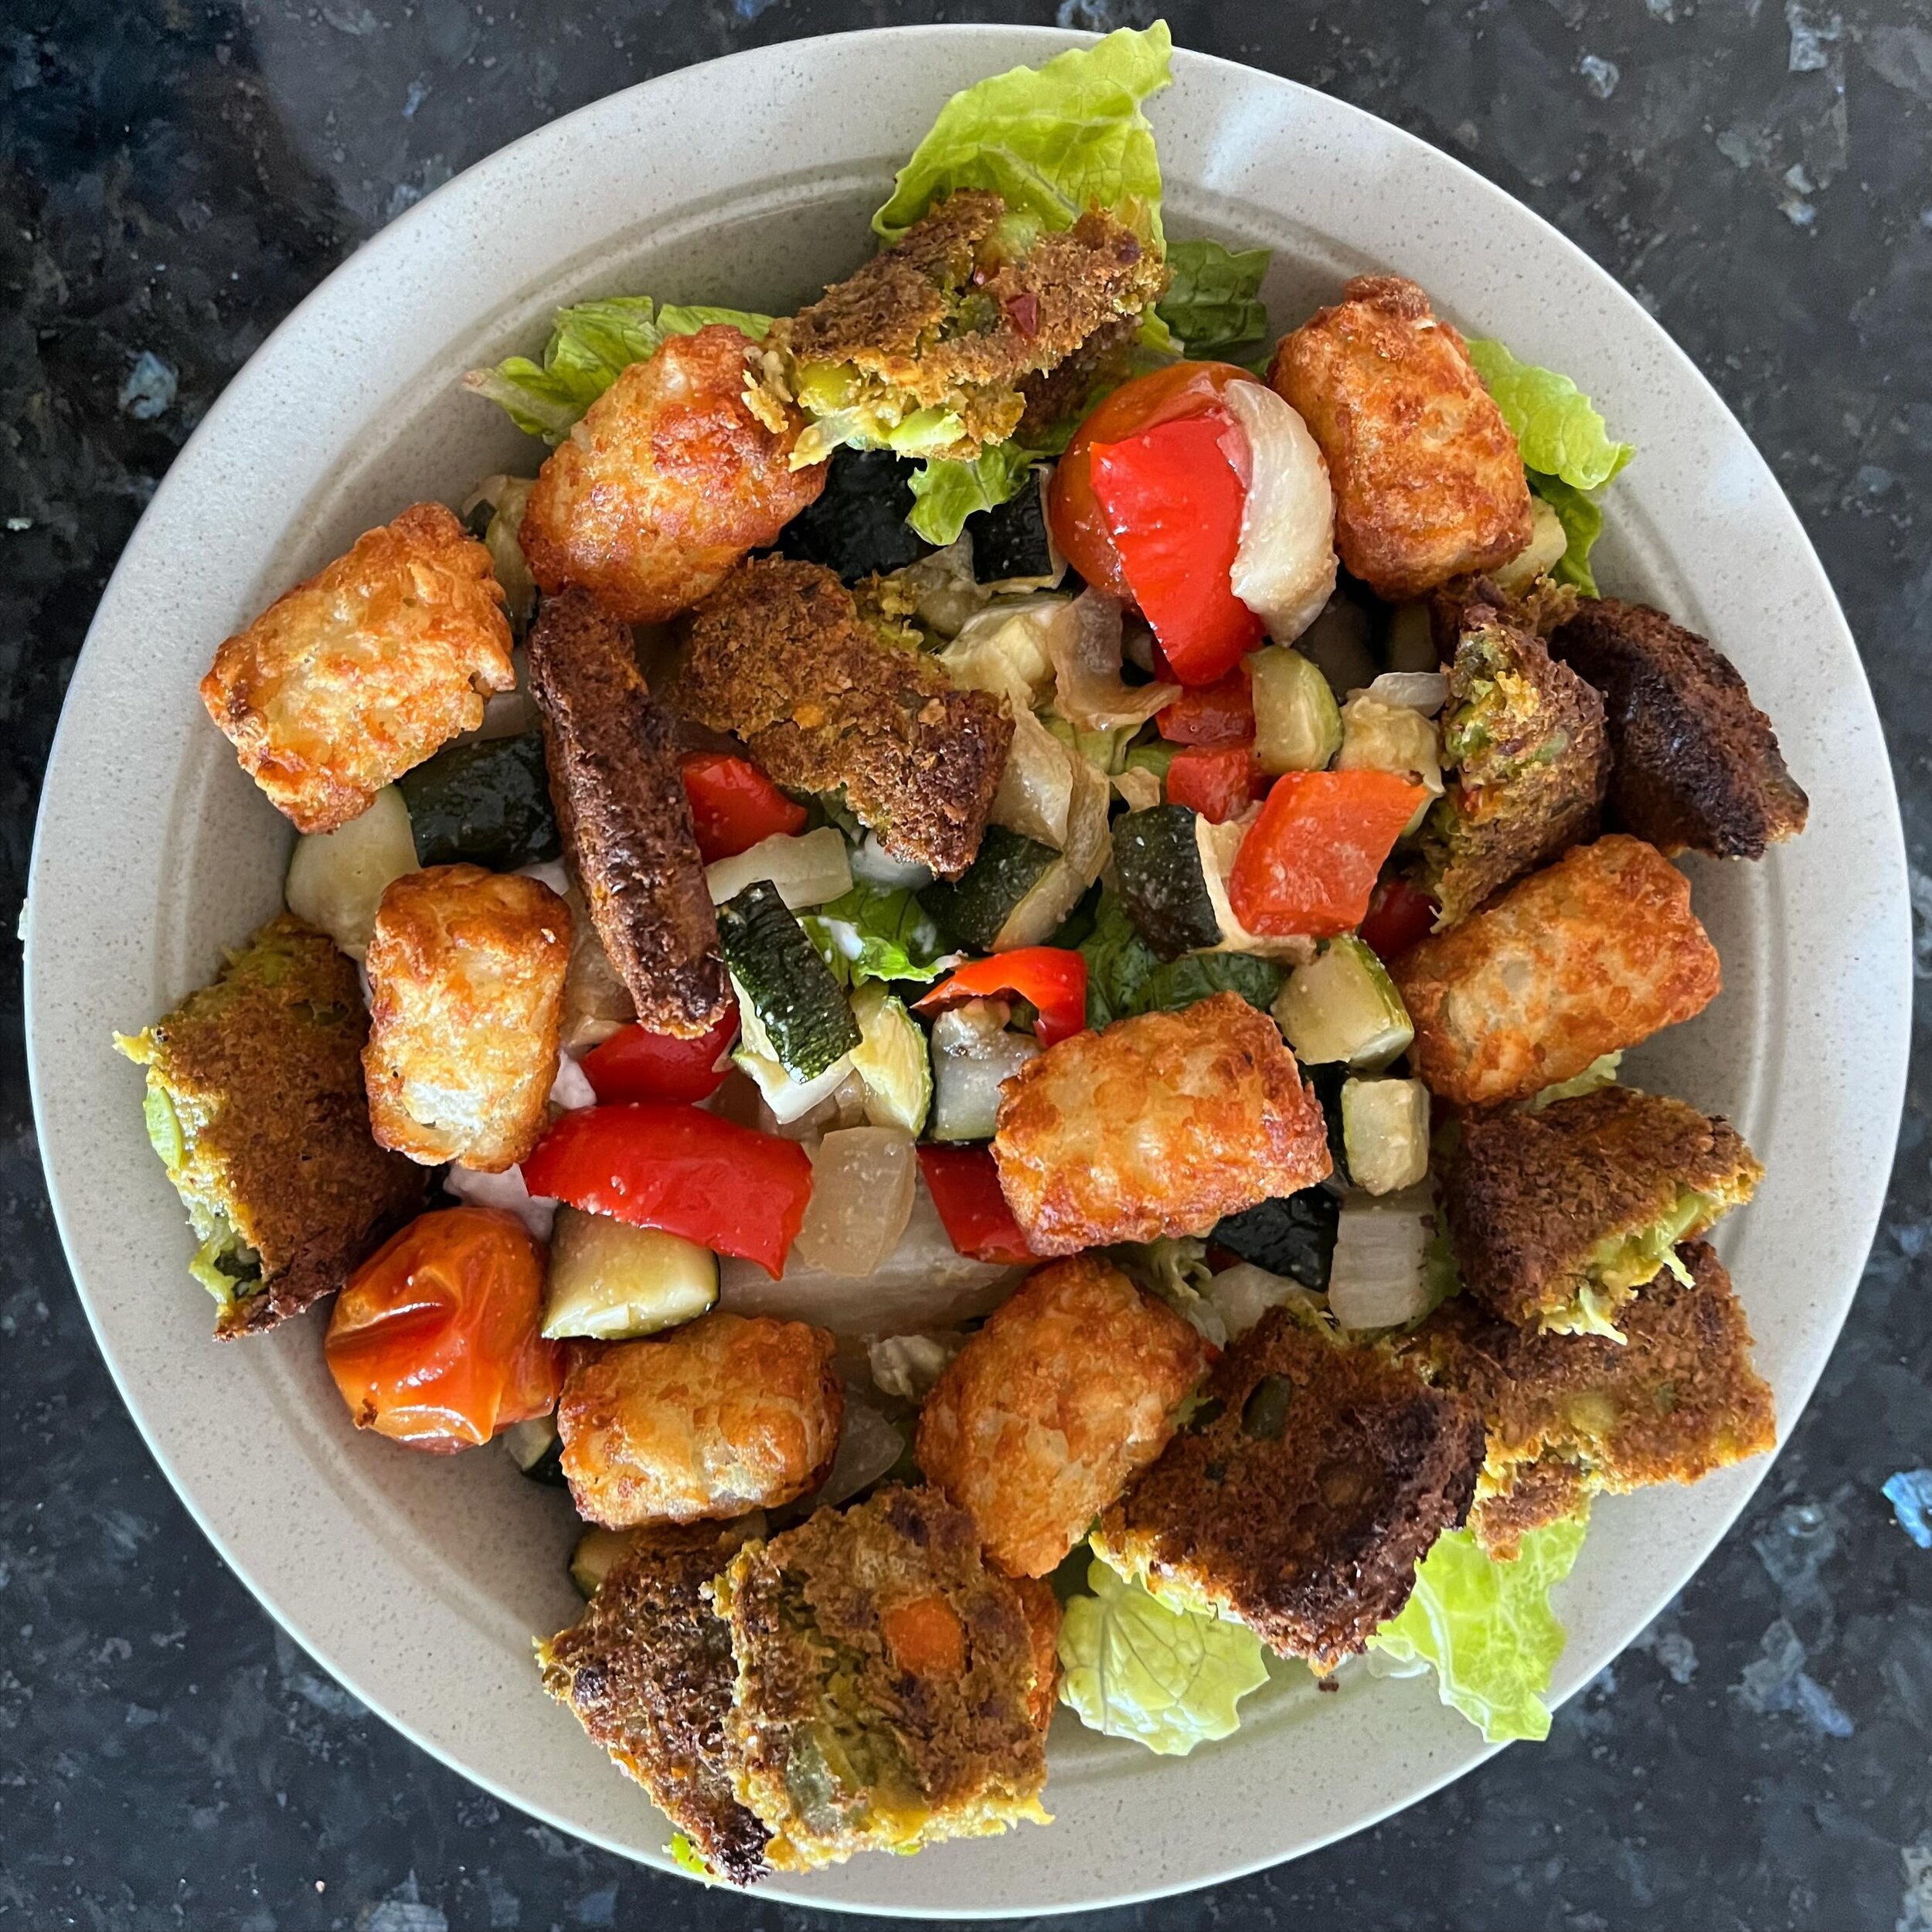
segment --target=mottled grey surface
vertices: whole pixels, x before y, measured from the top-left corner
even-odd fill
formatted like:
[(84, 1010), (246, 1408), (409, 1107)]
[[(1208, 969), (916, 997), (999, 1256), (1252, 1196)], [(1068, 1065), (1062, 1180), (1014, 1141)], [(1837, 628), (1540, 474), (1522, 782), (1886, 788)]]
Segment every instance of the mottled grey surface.
[[(0, 21), (0, 905), (19, 900), (39, 771), (85, 624), (118, 550), (182, 439), (277, 318), (358, 242), (454, 172), (553, 114), (648, 75), (762, 41), (887, 22), (973, 18), (1144, 25), (1143, 0), (954, 6), (869, 0), (11, 0)], [(1738, 410), (1795, 502), (1843, 597), (1879, 696), (1904, 798), (1923, 978), (1932, 978), (1932, 7), (1768, 0), (1175, 0), (1176, 39), (1333, 90), (1457, 154), (1543, 212), (1641, 297)], [(372, 1720), (273, 1628), (203, 1543), (144, 1451), (95, 1354), (48, 1220), (25, 1089), (16, 961), (8, 957), (0, 1133), (0, 1925), (430, 1932), (659, 1924), (823, 1927), (821, 1917), (676, 1886), (506, 1812)], [(1809, 1413), (1750, 1512), (1678, 1605), (1559, 1719), (1546, 1749), (1518, 1748), (1434, 1800), (1319, 1856), (1214, 1893), (1089, 1923), (1118, 1926), (1932, 1927), (1932, 1554), (1910, 1543), (1878, 1491), (1889, 1472), (1932, 1461), (1927, 1267), (1932, 1071), (1922, 1022), (1892, 1199), (1856, 1310)]]

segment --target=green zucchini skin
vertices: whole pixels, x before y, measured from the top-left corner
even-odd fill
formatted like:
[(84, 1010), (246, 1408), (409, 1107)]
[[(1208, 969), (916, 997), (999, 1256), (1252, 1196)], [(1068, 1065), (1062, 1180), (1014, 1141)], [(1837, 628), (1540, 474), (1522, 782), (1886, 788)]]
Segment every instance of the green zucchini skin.
[(778, 1061), (794, 1080), (814, 1079), (861, 1044), (861, 1033), (846, 995), (771, 882), (759, 880), (716, 908), (720, 948), (733, 978), (749, 1001)]
[(1015, 908), (1060, 856), (1052, 848), (1002, 826), (988, 825), (973, 864), (957, 882), (935, 883), (920, 892), (920, 901), (935, 921), (951, 949), (988, 952)]
[(1119, 891), (1130, 917), (1146, 942), (1162, 961), (1172, 961), (1187, 951), (1212, 948), (1223, 937), (1204, 877), (1196, 833), (1196, 814), (1187, 807), (1166, 803), (1124, 814), (1112, 826), (1113, 850)]
[(560, 855), (561, 841), (551, 801), (540, 733), (447, 747), (396, 781), (407, 807), (418, 860), (424, 867), (458, 862), (471, 862), (497, 871), (509, 871)]

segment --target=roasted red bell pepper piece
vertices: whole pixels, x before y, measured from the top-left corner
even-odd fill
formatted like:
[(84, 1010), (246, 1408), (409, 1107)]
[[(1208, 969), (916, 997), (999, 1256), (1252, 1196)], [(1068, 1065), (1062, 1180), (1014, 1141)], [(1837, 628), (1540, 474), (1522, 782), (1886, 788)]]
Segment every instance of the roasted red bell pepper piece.
[(606, 1104), (645, 1100), (698, 1101), (709, 1097), (721, 1084), (729, 1068), (726, 1056), (740, 1028), (736, 1000), (730, 1000), (720, 1019), (704, 1036), (684, 1039), (634, 1025), (624, 1027), (585, 1055), (581, 1065), (599, 1101)]
[(1424, 797), (1423, 787), (1391, 774), (1365, 768), (1332, 771), (1292, 771), (1276, 778), (1255, 825), (1243, 839), (1229, 877), (1228, 891), (1232, 910), (1248, 930), (1267, 936), (1330, 936), (1355, 930), (1365, 918), (1379, 869)]
[(796, 834), (804, 828), (807, 812), (747, 760), (729, 753), (687, 752), (680, 760), (684, 783), (691, 805), (700, 854), (707, 864), (743, 852), (770, 835)]
[(1250, 743), (1217, 747), (1182, 747), (1171, 759), (1166, 777), (1166, 798), (1168, 803), (1189, 807), (1213, 823), (1219, 824), (1243, 814), (1253, 801), (1258, 770)]
[(799, 1145), (748, 1128), (685, 1104), (645, 1102), (582, 1109), (563, 1114), (522, 1167), (529, 1191), (640, 1226), (672, 1233), (720, 1253), (750, 1259), (777, 1278), (804, 1215), (813, 1185), (811, 1160)]
[(1369, 910), (1360, 927), (1359, 936), (1385, 963), (1410, 949), (1431, 931), (1439, 910), (1434, 900), (1400, 876), (1386, 876), (1378, 882), (1371, 898)]
[(1261, 620), (1233, 593), (1230, 573), (1236, 554), (1247, 488), (1223, 448), (1223, 439), (1239, 433), (1226, 410), (1216, 408), (1201, 415), (1158, 424), (1120, 442), (1092, 446), (1091, 479), (1131, 590), (1176, 675), (1187, 685), (1210, 685), (1226, 674), (1262, 638)]
[(1087, 961), (1078, 951), (1043, 946), (1013, 949), (964, 964), (917, 1001), (915, 1011), (932, 1015), (969, 999), (1009, 994), (1029, 1002), (1037, 1009), (1036, 1037), (1043, 1047), (1083, 1030), (1086, 1026)]
[(1170, 743), (1187, 746), (1217, 747), (1252, 743), (1256, 733), (1250, 675), (1245, 665), (1238, 665), (1213, 683), (1185, 689), (1180, 699), (1157, 713), (1157, 725), (1162, 737)]
[(993, 1155), (981, 1145), (943, 1145), (921, 1143), (917, 1150), (921, 1170), (950, 1241), (958, 1253), (980, 1260), (1022, 1265), (1036, 1260), (1003, 1196)]

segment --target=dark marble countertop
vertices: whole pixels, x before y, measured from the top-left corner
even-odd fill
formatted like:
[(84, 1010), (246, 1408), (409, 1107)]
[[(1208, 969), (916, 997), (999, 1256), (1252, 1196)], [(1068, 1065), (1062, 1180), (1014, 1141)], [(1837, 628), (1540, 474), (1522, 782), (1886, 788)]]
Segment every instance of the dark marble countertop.
[[(842, 0), (12, 0), (0, 18), (0, 906), (19, 900), (39, 775), (66, 679), (114, 560), (182, 440), (277, 319), (363, 239), (456, 171), (556, 114), (634, 80), (746, 46), (868, 24), (981, 17), (1107, 28), (1152, 19), (1149, 0), (1012, 0), (985, 5)], [(1172, 0), (1176, 40), (1299, 78), (1392, 119), (1475, 166), (1555, 221), (1655, 312), (1738, 412), (1794, 501), (1844, 600), (1879, 700), (1904, 804), (1915, 907), (1932, 922), (1932, 521), (1918, 501), (1932, 486), (1932, 6), (1903, 0)], [(555, 1926), (828, 1927), (822, 1916), (695, 1890), (587, 1849), (498, 1806), (369, 1716), (272, 1625), (197, 1532), (122, 1412), (72, 1293), (40, 1182), (22, 1060), (18, 960), (6, 957), (0, 1064), (0, 1927), (536, 1932)], [(1932, 1462), (1931, 1058), (1924, 1002), (1890, 1203), (1855, 1310), (1810, 1410), (1743, 1522), (1653, 1630), (1560, 1714), (1547, 1747), (1510, 1751), (1434, 1799), (1325, 1852), (1210, 1893), (1087, 1921), (1094, 1926), (1542, 1928), (1932, 1926), (1932, 1553), (1913, 1546), (1879, 1490), (1890, 1472)]]

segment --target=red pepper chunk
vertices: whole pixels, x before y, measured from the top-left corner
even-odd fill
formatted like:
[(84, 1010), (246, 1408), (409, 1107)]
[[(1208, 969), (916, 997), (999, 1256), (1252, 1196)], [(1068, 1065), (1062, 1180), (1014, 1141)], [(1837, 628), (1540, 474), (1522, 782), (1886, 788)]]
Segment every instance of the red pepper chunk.
[(770, 835), (799, 833), (806, 821), (806, 809), (787, 795), (747, 759), (728, 753), (691, 751), (682, 755), (681, 768), (702, 857), (706, 864), (741, 853)]
[(1374, 890), (1368, 912), (1359, 928), (1359, 936), (1385, 964), (1401, 954), (1430, 934), (1439, 910), (1434, 899), (1400, 876), (1380, 879)]
[(730, 1000), (719, 1020), (705, 1034), (696, 1039), (681, 1039), (634, 1025), (625, 1026), (584, 1056), (581, 1066), (600, 1103), (607, 1104), (650, 1100), (698, 1101), (710, 1097), (722, 1083), (728, 1070), (724, 1057), (739, 1029), (739, 1015), (735, 1000)]
[(529, 1191), (630, 1223), (676, 1234), (720, 1253), (751, 1260), (777, 1279), (802, 1221), (813, 1185), (810, 1158), (798, 1144), (756, 1131), (685, 1104), (646, 1101), (567, 1112), (559, 1119), (522, 1168)]
[(930, 1016), (969, 999), (1009, 994), (1029, 1002), (1037, 1009), (1036, 1037), (1043, 1047), (1083, 1030), (1086, 1026), (1087, 961), (1078, 951), (1043, 946), (1015, 949), (966, 964), (947, 976), (917, 1002), (915, 1010)]
[(1184, 690), (1181, 699), (1157, 713), (1157, 726), (1162, 738), (1171, 743), (1206, 747), (1250, 743), (1256, 735), (1250, 674), (1245, 665), (1238, 665), (1215, 682)]
[(1186, 747), (1176, 751), (1169, 764), (1166, 778), (1167, 802), (1189, 807), (1212, 823), (1221, 824), (1245, 812), (1253, 801), (1258, 770), (1250, 743), (1211, 748)]
[(1243, 841), (1229, 878), (1228, 894), (1233, 912), (1248, 930), (1267, 936), (1326, 937), (1353, 930), (1363, 921), (1381, 866), (1424, 797), (1423, 787), (1389, 773), (1357, 768), (1337, 771), (1293, 771), (1276, 779), (1257, 821)]
[(1230, 574), (1237, 551), (1247, 488), (1223, 447), (1223, 438), (1239, 433), (1226, 410), (1215, 408), (1203, 414), (1157, 424), (1120, 442), (1091, 446), (1090, 478), (1133, 597), (1157, 637), (1165, 659), (1184, 684), (1199, 686), (1216, 683), (1261, 640), (1261, 620), (1233, 594)]
[(1036, 1260), (1004, 1197), (994, 1158), (988, 1148), (978, 1145), (951, 1146), (921, 1143), (917, 1149), (921, 1171), (949, 1240), (957, 1253), (981, 1261), (1024, 1265)]

